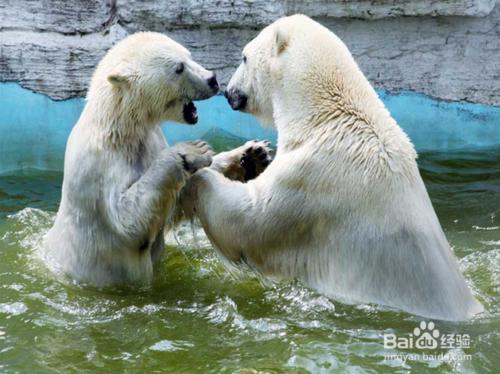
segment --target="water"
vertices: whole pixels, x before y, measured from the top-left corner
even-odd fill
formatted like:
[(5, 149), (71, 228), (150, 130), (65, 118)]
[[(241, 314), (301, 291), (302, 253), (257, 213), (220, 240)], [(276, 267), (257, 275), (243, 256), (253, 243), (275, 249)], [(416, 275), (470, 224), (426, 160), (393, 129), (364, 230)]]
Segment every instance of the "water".
[[(54, 172), (26, 171), (0, 177), (0, 372), (138, 371), (193, 372), (369, 372), (500, 372), (500, 148), (489, 151), (421, 154), (419, 161), (421, 171), (442, 224), (468, 281), (487, 310), (487, 314), (470, 322), (454, 323), (435, 321), (441, 334), (470, 335), (470, 348), (425, 350), (413, 349), (385, 350), (383, 335), (389, 333), (406, 338), (422, 320), (417, 317), (371, 305), (346, 306), (326, 298), (294, 282), (268, 286), (250, 274), (236, 274), (227, 272), (202, 235), (194, 245), (189, 227), (181, 227), (176, 233), (178, 244), (167, 246), (168, 256), (157, 266), (154, 283), (149, 290), (100, 290), (85, 288), (54, 277), (39, 258), (37, 250), (43, 235), (52, 224), (59, 200), (62, 175)], [(384, 360), (388, 353), (414, 354), (413, 360)]]

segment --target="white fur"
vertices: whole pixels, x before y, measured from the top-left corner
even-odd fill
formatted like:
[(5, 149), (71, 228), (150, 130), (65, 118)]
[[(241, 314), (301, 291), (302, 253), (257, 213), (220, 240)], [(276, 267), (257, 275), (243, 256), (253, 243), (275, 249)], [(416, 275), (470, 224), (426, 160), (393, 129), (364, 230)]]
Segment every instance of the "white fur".
[(246, 61), (239, 66), (228, 87), (248, 95), (247, 111), (267, 122), (274, 123), (278, 131), (278, 146), (276, 158), (258, 178), (245, 184), (229, 180), (213, 170), (202, 169), (192, 177), (189, 189), (197, 198), (194, 208), (212, 242), (224, 256), (234, 261), (244, 261), (267, 276), (278, 278), (298, 278), (322, 292), (349, 303), (368, 302), (379, 303), (431, 318), (462, 321), (483, 310), (482, 306), (475, 300), (462, 276), (435, 214), (417, 167), (413, 145), (388, 112), (340, 39), (324, 27), (304, 16), (298, 15), (280, 19), (263, 30), (243, 51)]
[[(100, 286), (124, 283), (148, 283), (152, 276), (152, 264), (160, 255), (164, 247), (163, 227), (175, 210), (177, 196), (187, 177), (178, 147), (169, 148), (159, 126), (160, 122), (167, 120), (183, 122), (182, 105), (192, 100), (207, 98), (215, 93), (206, 84), (212, 74), (192, 60), (189, 51), (160, 33), (139, 33), (128, 37), (112, 48), (98, 65), (89, 88), (86, 105), (69, 138), (66, 150), (61, 204), (54, 225), (46, 237), (46, 247), (51, 258), (56, 261), (60, 269), (77, 280)], [(180, 62), (186, 66), (182, 74), (176, 74), (175, 70)]]

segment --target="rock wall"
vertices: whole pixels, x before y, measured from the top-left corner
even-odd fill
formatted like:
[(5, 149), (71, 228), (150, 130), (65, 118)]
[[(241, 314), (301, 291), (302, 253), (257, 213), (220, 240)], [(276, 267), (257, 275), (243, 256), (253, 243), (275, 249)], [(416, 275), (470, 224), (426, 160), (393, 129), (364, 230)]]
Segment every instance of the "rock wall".
[(494, 0), (354, 0), (281, 0), (277, 1), (255, 0), (128, 0), (83, 0), (70, 2), (63, 0), (1, 0), (0, 5), (0, 81), (14, 81), (31, 90), (45, 94), (55, 99), (83, 96), (95, 65), (110, 46), (128, 34), (140, 30), (152, 30), (166, 33), (190, 49), (196, 59), (209, 68), (216, 70), (220, 80), (224, 85), (239, 62), (241, 49), (263, 26), (282, 16), (301, 12), (315, 18), (340, 36), (348, 46), (370, 81), (377, 87), (392, 91), (409, 90), (426, 94), (437, 98), (500, 105), (500, 4)]

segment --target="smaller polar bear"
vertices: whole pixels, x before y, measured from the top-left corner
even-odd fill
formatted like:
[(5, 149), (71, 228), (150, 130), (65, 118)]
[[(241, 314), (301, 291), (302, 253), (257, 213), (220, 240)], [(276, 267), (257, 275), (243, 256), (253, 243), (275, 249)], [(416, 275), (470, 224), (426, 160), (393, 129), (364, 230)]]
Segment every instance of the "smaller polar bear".
[[(218, 92), (218, 84), (214, 74), (193, 61), (188, 50), (162, 34), (147, 32), (128, 36), (111, 49), (97, 66), (89, 88), (85, 107), (69, 138), (66, 151), (61, 203), (53, 226), (46, 236), (45, 245), (49, 259), (60, 270), (79, 281), (99, 286), (133, 283), (148, 283), (152, 277), (152, 263), (160, 257), (164, 247), (163, 231), (167, 222), (171, 222), (176, 212), (177, 196), (189, 176), (198, 169), (209, 165), (212, 159), (211, 151), (205, 142), (183, 143), (169, 148), (158, 124), (166, 120), (193, 124), (197, 122), (197, 112), (192, 100), (207, 99)], [(216, 156), (212, 165), (214, 169), (234, 178), (242, 179), (251, 169), (262, 168), (269, 162), (267, 143), (250, 142), (239, 148)]]
[(193, 176), (186, 188), (186, 211), (199, 217), (207, 235), (219, 251), (231, 261), (245, 263), (267, 276), (278, 278), (298, 278), (321, 292), (349, 303), (379, 303), (431, 318), (454, 320), (466, 319), (483, 310), (469, 290), (441, 228), (418, 170), (413, 145), (388, 112), (340, 39), (327, 29), (305, 16), (297, 15), (279, 20), (267, 27), (244, 48), (242, 62), (229, 83), (226, 95), (232, 108), (252, 113), (266, 123), (274, 123), (278, 132), (277, 154), (270, 166), (256, 179), (244, 184), (229, 180), (213, 170), (203, 168)]

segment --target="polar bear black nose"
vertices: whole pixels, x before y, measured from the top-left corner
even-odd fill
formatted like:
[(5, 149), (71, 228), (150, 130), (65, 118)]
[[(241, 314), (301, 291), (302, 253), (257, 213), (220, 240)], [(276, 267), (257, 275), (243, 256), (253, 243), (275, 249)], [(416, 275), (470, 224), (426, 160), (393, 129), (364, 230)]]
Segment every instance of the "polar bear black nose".
[(226, 97), (229, 104), (233, 110), (243, 110), (245, 107), (247, 103), (248, 98), (244, 93), (239, 90), (235, 89), (231, 89), (227, 91), (225, 91), (224, 96)]
[(215, 73), (214, 75), (213, 73), (212, 77), (207, 80), (207, 82), (209, 86), (214, 92), (218, 92), (219, 88), (218, 82), (217, 81)]

